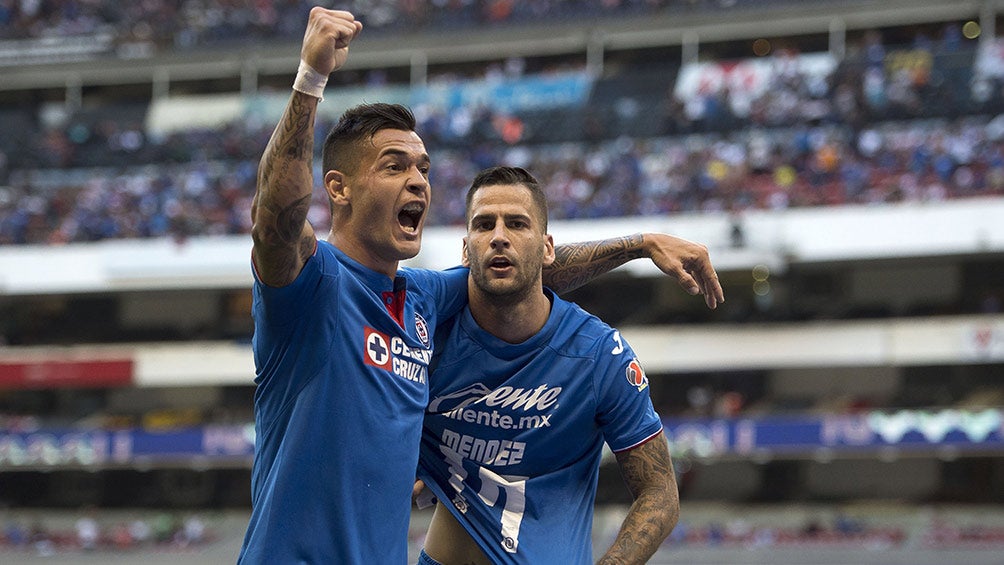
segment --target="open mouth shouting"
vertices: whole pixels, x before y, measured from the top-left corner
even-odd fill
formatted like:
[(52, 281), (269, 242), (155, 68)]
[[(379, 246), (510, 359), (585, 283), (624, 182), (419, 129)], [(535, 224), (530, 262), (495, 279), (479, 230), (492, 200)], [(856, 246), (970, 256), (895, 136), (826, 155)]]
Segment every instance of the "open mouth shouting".
[(402, 207), (398, 214), (398, 220), (400, 225), (404, 231), (410, 234), (417, 234), (423, 216), (425, 211), (425, 204), (418, 201), (412, 201)]

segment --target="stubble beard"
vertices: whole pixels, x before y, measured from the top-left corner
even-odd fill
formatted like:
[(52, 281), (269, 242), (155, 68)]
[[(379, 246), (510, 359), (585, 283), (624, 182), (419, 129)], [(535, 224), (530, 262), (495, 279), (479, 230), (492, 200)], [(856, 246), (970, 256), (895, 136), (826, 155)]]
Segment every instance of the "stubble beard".
[(528, 275), (526, 270), (518, 270), (514, 278), (504, 279), (499, 279), (489, 276), (487, 267), (482, 266), (471, 268), (471, 275), (475, 286), (480, 292), (486, 301), (496, 306), (510, 306), (518, 304), (537, 291), (536, 278)]

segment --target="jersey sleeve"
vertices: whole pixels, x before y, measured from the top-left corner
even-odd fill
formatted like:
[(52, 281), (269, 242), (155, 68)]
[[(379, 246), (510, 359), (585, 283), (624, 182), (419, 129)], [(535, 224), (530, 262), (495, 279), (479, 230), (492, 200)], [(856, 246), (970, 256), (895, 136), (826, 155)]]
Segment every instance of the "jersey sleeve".
[(446, 270), (410, 269), (411, 276), (417, 281), (423, 289), (430, 293), (436, 305), (437, 316), (440, 322), (451, 318), (459, 312), (468, 302), (467, 291), (468, 268), (458, 266)]
[(256, 275), (253, 290), (254, 300), (252, 308), (255, 326), (252, 344), (256, 373), (254, 380), (256, 386), (255, 405), (262, 422), (271, 423), (314, 376), (320, 371), (325, 359), (323, 355), (309, 355), (310, 351), (323, 350), (323, 344), (317, 342), (322, 334), (318, 332), (320, 316), (336, 316), (339, 307), (338, 286), (325, 280), (340, 273), (339, 264), (334, 255), (319, 246), (293, 282), (283, 287), (272, 287), (261, 282)]
[(662, 423), (653, 406), (649, 393), (648, 380), (634, 352), (617, 331), (611, 330), (599, 348), (596, 378), (597, 406), (597, 418), (606, 442), (614, 452), (627, 450), (643, 443), (662, 430)]
[(252, 261), (252, 272), (254, 276), (254, 299), (253, 312), (259, 323), (270, 326), (283, 326), (300, 317), (316, 299), (321, 287), (321, 280), (324, 275), (337, 275), (339, 263), (324, 253), (321, 246), (317, 246), (313, 254), (305, 263), (301, 271), (290, 285), (279, 287), (270, 286), (262, 282)]

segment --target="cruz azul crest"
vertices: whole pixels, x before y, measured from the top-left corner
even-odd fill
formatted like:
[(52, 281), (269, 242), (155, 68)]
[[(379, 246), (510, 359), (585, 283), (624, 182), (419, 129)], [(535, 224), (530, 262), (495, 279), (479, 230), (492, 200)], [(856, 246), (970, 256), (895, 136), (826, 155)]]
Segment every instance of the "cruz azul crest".
[(417, 312), (415, 314), (415, 327), (417, 336), (425, 347), (429, 347), (430, 343), (429, 332), (427, 324), (423, 317)]

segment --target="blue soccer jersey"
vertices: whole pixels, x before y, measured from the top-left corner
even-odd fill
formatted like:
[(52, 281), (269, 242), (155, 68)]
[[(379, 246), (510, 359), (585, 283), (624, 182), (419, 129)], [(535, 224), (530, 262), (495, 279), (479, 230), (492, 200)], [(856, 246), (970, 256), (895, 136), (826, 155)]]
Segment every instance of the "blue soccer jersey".
[(401, 268), (395, 281), (361, 265), (327, 242), (322, 241), (293, 284), (275, 289), (255, 280), (253, 311), (255, 326), (253, 348), (256, 367), (255, 419), (256, 441), (252, 475), (252, 514), (239, 559), (243, 563), (405, 564), (408, 559), (407, 535), (423, 413), (428, 399), (428, 364), (432, 354), (432, 332), (440, 315), (454, 315), (466, 302), (467, 269), (440, 272)]
[(436, 355), (422, 437), (419, 474), (495, 563), (548, 564), (592, 564), (592, 516), (603, 441), (616, 452), (640, 445), (659, 433), (663, 426), (652, 405), (647, 388), (648, 382), (633, 352), (616, 331), (578, 307), (552, 295), (552, 311), (541, 332), (519, 345), (509, 344), (480, 329), (467, 308), (436, 331)]

